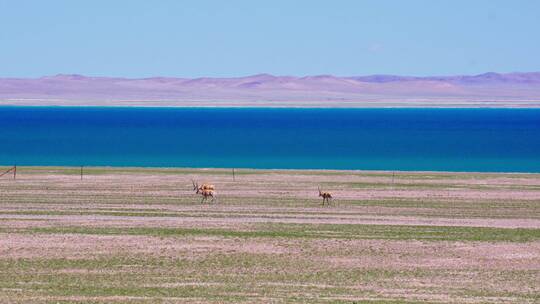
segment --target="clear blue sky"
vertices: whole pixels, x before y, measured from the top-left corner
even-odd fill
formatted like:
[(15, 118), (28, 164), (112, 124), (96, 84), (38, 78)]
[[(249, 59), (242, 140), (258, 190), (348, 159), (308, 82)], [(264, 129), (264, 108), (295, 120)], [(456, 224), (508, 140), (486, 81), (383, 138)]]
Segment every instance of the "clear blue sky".
[(115, 0), (62, 1), (50, 0), (0, 0), (0, 77), (35, 77), (60, 73), (73, 73), (98, 76), (118, 76), (131, 77), (166, 76), (192, 77), (207, 76), (222, 77), (266, 73), (281, 75), (298, 75), (332, 74), (341, 76), (375, 74), (423, 75), (473, 74), (487, 72), (540, 71), (540, 0), (509, 0), (425, 1), (299, 0), (244, 0), (125, 1)]

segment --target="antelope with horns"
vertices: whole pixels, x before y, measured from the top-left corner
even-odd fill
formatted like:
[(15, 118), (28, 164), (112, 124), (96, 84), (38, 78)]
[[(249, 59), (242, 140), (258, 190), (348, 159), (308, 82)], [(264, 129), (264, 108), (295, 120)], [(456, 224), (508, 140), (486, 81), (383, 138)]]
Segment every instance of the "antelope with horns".
[(329, 192), (322, 192), (319, 186), (318, 188), (319, 194), (320, 195), (318, 196), (323, 198), (323, 202), (322, 204), (324, 207), (325, 200), (329, 205), (330, 203), (330, 199), (332, 199), (332, 194)]
[(213, 202), (215, 198), (215, 196), (214, 185), (208, 184), (203, 184), (200, 186), (192, 180), (193, 186), (193, 190), (196, 191), (196, 194), (201, 194), (202, 198), (201, 203), (202, 203), (208, 199), (208, 197), (212, 197), (211, 203), (212, 202)]
[(193, 190), (199, 192), (196, 190), (215, 190), (215, 189), (214, 185), (210, 184), (204, 183), (200, 186), (198, 185), (198, 181), (196, 184), (196, 182), (192, 180), (193, 188)]

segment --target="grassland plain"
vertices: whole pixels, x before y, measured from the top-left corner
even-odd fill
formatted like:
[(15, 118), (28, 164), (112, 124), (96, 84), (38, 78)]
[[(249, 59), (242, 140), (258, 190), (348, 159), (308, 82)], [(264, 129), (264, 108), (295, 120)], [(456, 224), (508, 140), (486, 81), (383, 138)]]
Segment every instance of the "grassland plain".
[[(14, 181), (8, 176), (0, 177), (0, 303), (269, 303), (539, 303), (540, 297), (540, 174), (522, 174), (346, 171), (236, 170), (234, 182), (228, 169), (85, 168), (83, 181), (79, 177), (80, 169), (63, 167), (21, 167)], [(216, 184), (217, 202), (202, 204), (192, 190), (191, 179)], [(334, 204), (323, 207), (317, 193), (318, 185), (334, 194)]]

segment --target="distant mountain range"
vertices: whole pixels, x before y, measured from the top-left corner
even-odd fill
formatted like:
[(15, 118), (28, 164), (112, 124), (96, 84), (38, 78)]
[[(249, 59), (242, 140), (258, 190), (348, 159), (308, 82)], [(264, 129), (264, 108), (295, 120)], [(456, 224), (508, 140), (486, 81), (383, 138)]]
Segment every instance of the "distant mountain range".
[(444, 76), (422, 77), (383, 75), (340, 77), (325, 75), (299, 77), (262, 74), (244, 77), (228, 78), (185, 78), (157, 77), (136, 79), (105, 77), (92, 77), (62, 74), (31, 79), (15, 78), (0, 78), (0, 104), (72, 104), (76, 105), (87, 104), (165, 105), (232, 104), (237, 103), (251, 105), (265, 104), (278, 105), (290, 103), (323, 105), (327, 106), (368, 102), (374, 104), (409, 102), (435, 103), (448, 102), (460, 103), (475, 102), (528, 102), (535, 105), (540, 102), (540, 72), (534, 73), (488, 73), (470, 76)]

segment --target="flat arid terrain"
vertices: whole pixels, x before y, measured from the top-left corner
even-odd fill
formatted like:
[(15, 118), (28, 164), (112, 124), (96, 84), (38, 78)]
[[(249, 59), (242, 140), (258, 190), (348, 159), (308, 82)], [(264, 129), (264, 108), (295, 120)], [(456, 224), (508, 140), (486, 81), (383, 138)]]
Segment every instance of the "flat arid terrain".
[[(194, 169), (85, 168), (83, 181), (78, 168), (18, 167), (16, 180), (7, 175), (0, 177), (0, 303), (296, 303), (540, 303), (540, 174), (524, 174), (342, 171), (237, 170), (234, 181), (230, 170)], [(215, 184), (217, 193), (215, 202), (200, 203), (201, 197), (193, 192), (191, 179)], [(330, 206), (322, 206), (317, 189), (333, 192), (334, 200)]]

